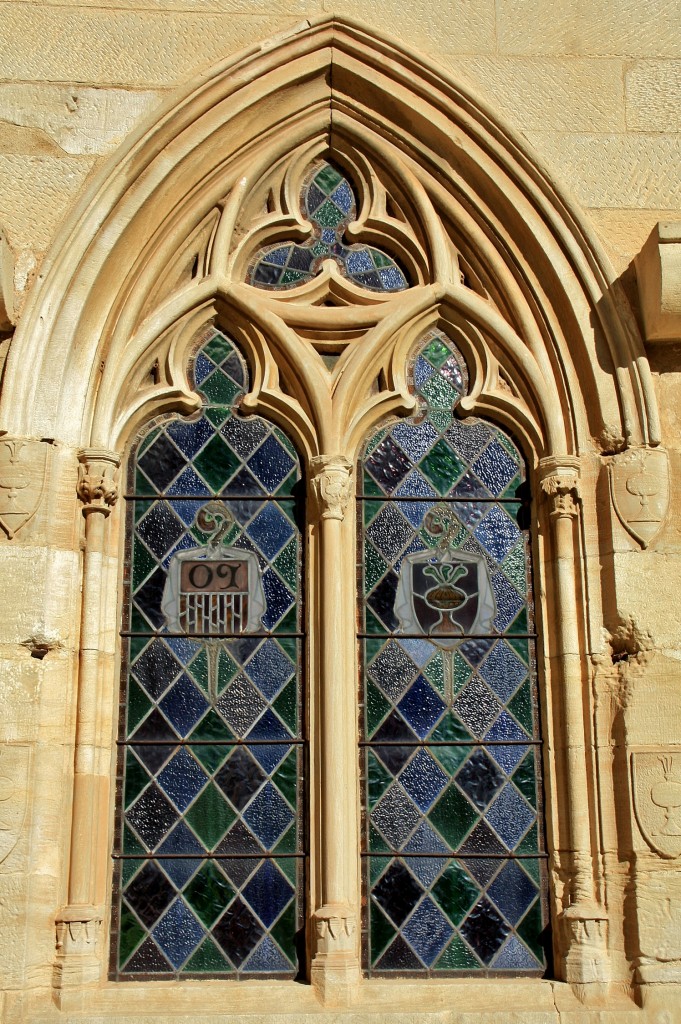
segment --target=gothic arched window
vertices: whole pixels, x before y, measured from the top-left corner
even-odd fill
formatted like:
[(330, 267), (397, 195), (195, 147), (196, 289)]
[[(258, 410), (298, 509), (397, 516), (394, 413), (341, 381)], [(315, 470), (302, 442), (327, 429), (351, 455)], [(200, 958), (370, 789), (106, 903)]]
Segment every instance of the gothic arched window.
[(546, 966), (540, 936), (546, 921), (539, 743), (529, 545), (524, 522), (525, 471), (522, 458), (513, 442), (499, 429), (477, 418), (461, 421), (453, 413), (467, 386), (465, 363), (448, 337), (435, 329), (421, 341), (410, 372), (420, 412), (375, 434), (365, 448), (358, 473), (362, 597), (359, 626), (364, 665), (361, 724), (365, 824), (363, 853), (367, 911), (364, 967), (373, 975), (400, 972), (543, 972)]
[(304, 919), (304, 769), (302, 680), (301, 535), (300, 466), (295, 450), (284, 434), (260, 417), (239, 415), (237, 404), (249, 385), (245, 363), (225, 333), (213, 331), (192, 362), (194, 383), (204, 401), (197, 417), (165, 419), (146, 429), (129, 456), (127, 553), (123, 637), (127, 668), (121, 717), (119, 810), (115, 852), (115, 899), (112, 975), (119, 978), (198, 976), (295, 976), (298, 971), (296, 937)]

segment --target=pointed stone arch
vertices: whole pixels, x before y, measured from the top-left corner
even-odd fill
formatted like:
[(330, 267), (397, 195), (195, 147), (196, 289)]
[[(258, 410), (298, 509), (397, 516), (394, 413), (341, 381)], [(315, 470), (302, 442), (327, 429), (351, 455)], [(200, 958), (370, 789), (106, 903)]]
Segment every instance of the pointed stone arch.
[[(551, 438), (539, 407), (532, 410), (543, 436), (534, 457), (584, 450), (592, 437), (619, 437), (633, 444), (658, 444), (657, 416), (643, 347), (634, 320), (589, 224), (526, 147), (475, 96), (404, 47), (347, 20), (329, 16), (249, 50), (200, 76), (110, 159), (62, 227), (17, 329), (7, 367), (1, 419), (17, 435), (57, 436), (67, 444), (121, 445), (120, 418), (103, 423), (99, 396), (126, 389), (130, 380), (132, 346), (144, 335), (149, 352), (171, 316), (213, 316), (215, 300), (228, 301), (236, 283), (224, 251), (242, 206), (282, 158), (327, 147), (341, 154), (368, 153), (417, 212), (430, 245), (428, 282), (452, 289), (452, 302), (477, 305), (479, 315), (496, 318), (496, 339), (514, 336), (544, 398), (545, 410), (558, 410), (563, 429)], [(153, 401), (192, 404), (179, 363), (166, 353)], [(463, 291), (447, 266), (447, 246), (455, 246), (465, 282), (475, 285)], [(474, 385), (480, 409), (501, 405), (489, 382)]]

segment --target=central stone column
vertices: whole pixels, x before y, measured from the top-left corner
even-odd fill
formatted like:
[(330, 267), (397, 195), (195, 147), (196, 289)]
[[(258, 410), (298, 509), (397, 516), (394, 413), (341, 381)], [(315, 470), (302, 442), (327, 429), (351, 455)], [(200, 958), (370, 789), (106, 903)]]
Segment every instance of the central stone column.
[(321, 645), (318, 662), (320, 703), (316, 749), (318, 780), (318, 831), (320, 904), (314, 911), (315, 941), (311, 980), (325, 1004), (348, 1005), (359, 980), (359, 960), (357, 916), (359, 904), (358, 875), (358, 821), (355, 596), (352, 531), (355, 523), (344, 516), (352, 497), (352, 465), (344, 456), (320, 456), (310, 460), (312, 506), (317, 525), (318, 555), (317, 588)]

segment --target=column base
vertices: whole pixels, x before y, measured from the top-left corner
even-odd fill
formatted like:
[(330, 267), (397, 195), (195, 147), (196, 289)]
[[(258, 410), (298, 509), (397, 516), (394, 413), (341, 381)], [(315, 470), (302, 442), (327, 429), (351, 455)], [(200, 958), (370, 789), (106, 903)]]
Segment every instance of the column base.
[(316, 941), (316, 952), (311, 965), (311, 982), (322, 1004), (342, 1008), (351, 1005), (357, 996), (360, 980), (360, 970), (356, 944), (356, 919), (349, 907), (342, 905), (326, 905), (314, 913)]
[(561, 945), (562, 979), (572, 985), (607, 984), (610, 980), (610, 967), (607, 947), (608, 923), (607, 913), (595, 903), (587, 902), (578, 902), (566, 908), (560, 916), (559, 921)]
[(61, 1004), (59, 993), (68, 990), (82, 989), (99, 983), (102, 975), (102, 964), (98, 947), (103, 915), (100, 908), (82, 905), (64, 908), (56, 917), (56, 946), (57, 952), (53, 973), (53, 985), (57, 1002)]

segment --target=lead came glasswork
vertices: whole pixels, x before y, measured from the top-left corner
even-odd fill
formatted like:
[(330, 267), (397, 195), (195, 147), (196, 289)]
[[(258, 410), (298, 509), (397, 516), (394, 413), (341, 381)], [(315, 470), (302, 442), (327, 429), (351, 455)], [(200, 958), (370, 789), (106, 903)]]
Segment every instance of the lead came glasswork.
[(424, 338), (413, 365), (413, 390), (422, 402), (419, 415), (380, 432), (367, 445), (360, 466), (359, 524), (363, 597), (360, 607), (360, 632), (363, 661), (362, 751), (365, 801), (363, 862), (368, 905), (365, 927), (365, 967), (369, 974), (401, 973), (542, 974), (546, 966), (542, 936), (547, 920), (535, 662), (528, 537), (524, 527), (525, 481), (523, 462), (514, 444), (501, 430), (478, 419), (457, 420), (453, 410), (466, 388), (465, 364), (450, 340), (437, 329)]
[(120, 978), (226, 975), (234, 977), (297, 975), (296, 936), (302, 926), (305, 850), (302, 783), (304, 772), (301, 708), (300, 528), (298, 459), (287, 437), (262, 419), (239, 417), (237, 404), (248, 385), (244, 363), (230, 340), (216, 331), (200, 349), (193, 366), (194, 380), (205, 404), (195, 419), (167, 419), (147, 429), (131, 454), (128, 491), (128, 557), (123, 645), (127, 650), (127, 689), (121, 711), (119, 814), (114, 856), (116, 889), (112, 976)]
[(320, 270), (325, 259), (336, 262), (342, 274), (359, 286), (372, 291), (387, 292), (399, 291), (409, 287), (406, 277), (394, 259), (381, 250), (365, 244), (344, 244), (345, 229), (357, 216), (356, 198), (349, 181), (337, 167), (327, 161), (322, 161), (312, 168), (303, 186), (301, 198), (301, 211), (313, 226), (313, 238), (305, 244), (286, 243), (267, 246), (258, 253), (249, 272), (248, 282), (257, 287), (269, 289), (288, 289), (309, 282)]

